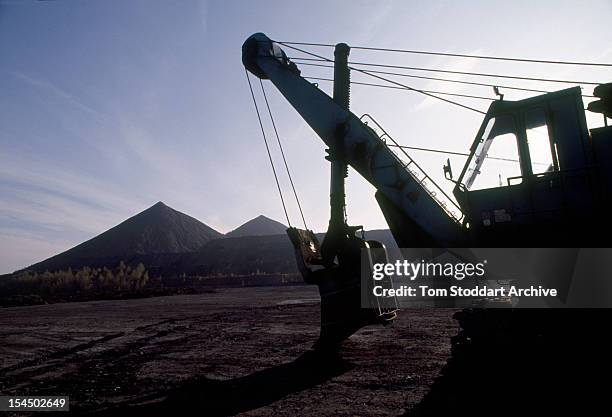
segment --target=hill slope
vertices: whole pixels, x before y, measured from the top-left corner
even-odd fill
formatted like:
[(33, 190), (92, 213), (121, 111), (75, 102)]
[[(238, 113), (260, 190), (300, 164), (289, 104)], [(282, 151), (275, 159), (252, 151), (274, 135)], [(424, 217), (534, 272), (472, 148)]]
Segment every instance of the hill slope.
[(168, 207), (162, 201), (158, 203), (101, 234), (75, 247), (41, 262), (31, 266), (27, 269), (38, 271), (64, 269), (69, 267), (113, 265), (121, 260), (128, 260), (134, 256), (164, 254), (174, 254), (198, 251), (203, 245), (212, 240), (222, 238), (222, 234), (194, 218)]
[(229, 237), (261, 236), (271, 235), (276, 235), (285, 234), (287, 227), (283, 224), (262, 215), (259, 216), (250, 220), (237, 228), (229, 232), (224, 236)]
[[(172, 263), (159, 264), (163, 272), (168, 273), (184, 272), (190, 275), (208, 276), (215, 275), (239, 275), (279, 273), (298, 273), (293, 246), (285, 233), (273, 235), (261, 236), (248, 236), (220, 239), (209, 242), (197, 253), (187, 254), (182, 255), (180, 259)], [(401, 254), (389, 230), (374, 230), (366, 232), (366, 238), (380, 241), (386, 246), (390, 259), (401, 259)], [(325, 238), (323, 233), (315, 234), (320, 243)]]

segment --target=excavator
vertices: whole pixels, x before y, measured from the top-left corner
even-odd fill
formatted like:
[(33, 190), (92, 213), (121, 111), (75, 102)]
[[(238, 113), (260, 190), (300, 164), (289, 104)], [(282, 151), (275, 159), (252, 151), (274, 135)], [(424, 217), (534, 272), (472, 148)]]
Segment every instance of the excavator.
[[(364, 253), (373, 253), (368, 262), (385, 262), (378, 249), (384, 249), (383, 244), (357, 236), (363, 226), (349, 226), (346, 220), (344, 183), (349, 165), (376, 189), (375, 197), (399, 247), (465, 248), (470, 247), (607, 247), (612, 226), (609, 211), (612, 200), (612, 170), (607, 166), (612, 157), (612, 126), (588, 130), (580, 87), (574, 87), (516, 101), (498, 99), (491, 103), (477, 132), (465, 164), (458, 177), (454, 177), (450, 161), (443, 167), (446, 178), (454, 183), (453, 199), (407, 154), (400, 155), (391, 136), (369, 115), (359, 117), (350, 111), (350, 69), (348, 62), (350, 47), (344, 43), (336, 45), (334, 56), (334, 85), (332, 98), (304, 77), (297, 65), (289, 59), (281, 46), (261, 32), (248, 37), (242, 47), (242, 63), (252, 75), (272, 83), (326, 145), (331, 168), (329, 227), (321, 244), (310, 230), (289, 228), (287, 233), (294, 246), (299, 268), (306, 282), (318, 285), (321, 297), (321, 331), (317, 347), (335, 347), (363, 326), (378, 323), (386, 325), (393, 321), (398, 312), (396, 308), (363, 309), (360, 303), (360, 275)], [(559, 315), (540, 314), (541, 321), (526, 313), (492, 313), (471, 311), (460, 314), (459, 319), (466, 332), (479, 327), (462, 341), (470, 340), (475, 333), (486, 334), (481, 326), (502, 321), (513, 328), (534, 328), (558, 322)], [(501, 174), (490, 166), (489, 156), (499, 147), (516, 153), (516, 163)], [(598, 93), (609, 101), (611, 84), (601, 84)], [(599, 110), (609, 117), (610, 109)]]

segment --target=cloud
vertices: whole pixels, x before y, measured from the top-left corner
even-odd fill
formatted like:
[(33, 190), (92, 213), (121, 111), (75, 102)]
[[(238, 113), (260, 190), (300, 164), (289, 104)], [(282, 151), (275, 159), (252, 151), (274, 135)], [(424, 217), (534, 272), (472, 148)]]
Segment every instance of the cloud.
[(123, 214), (132, 210), (139, 200), (134, 198), (124, 196), (116, 189), (116, 185), (87, 176), (81, 172), (77, 173), (64, 166), (51, 164), (30, 154), (27, 159), (17, 155), (9, 155), (3, 152), (0, 156), (0, 180), (6, 183), (12, 183), (17, 185), (26, 186), (69, 199), (76, 199), (87, 202), (92, 206)]
[(202, 27), (203, 33), (206, 33), (207, 29), (208, 13), (208, 1), (206, 0), (200, 0), (199, 7), (201, 25)]
[(65, 233), (72, 232), (78, 232), (78, 234), (94, 234), (106, 229), (116, 216), (104, 209), (85, 203), (75, 201), (70, 198), (54, 194), (48, 190), (25, 190), (21, 189), (15, 191), (10, 198), (0, 202), (0, 216), (16, 220), (21, 224), (35, 223), (38, 228), (49, 232), (53, 231)]
[(14, 77), (31, 86), (44, 91), (45, 92), (50, 93), (82, 111), (94, 116), (101, 118), (102, 117), (101, 113), (83, 103), (76, 97), (70, 94), (60, 87), (45, 80), (28, 75), (22, 72), (10, 71), (6, 71)]
[[(41, 159), (31, 155), (26, 158), (1, 152), (0, 157), (0, 191), (3, 195), (0, 206), (0, 271), (4, 272), (31, 264), (44, 258), (75, 245), (113, 226), (139, 210), (145, 209), (149, 202), (144, 203), (138, 199), (123, 195), (114, 185), (101, 180), (92, 178), (81, 173), (74, 173), (64, 166), (50, 164)], [(27, 253), (28, 244), (32, 252)]]
[[(476, 59), (456, 57), (441, 57), (434, 60), (430, 63), (424, 66), (424, 67), (442, 70), (449, 70), (463, 72), (469, 72), (473, 70), (477, 67), (478, 63)], [(450, 93), (464, 93), (470, 86), (458, 83), (441, 83), (432, 79), (419, 89), (425, 90), (442, 91)], [(438, 104), (445, 103), (433, 97), (424, 97), (414, 108), (415, 111), (426, 109)], [(457, 75), (453, 74), (450, 78), (461, 81), (471, 79), (466, 75)], [(479, 49), (465, 53), (471, 55), (482, 55), (484, 50)], [(455, 101), (454, 96), (440, 95), (438, 96)], [(471, 99), (470, 102), (466, 102), (467, 105), (473, 106), (473, 102)], [(458, 101), (463, 103), (465, 100), (458, 99)], [(490, 98), (494, 98), (492, 94)]]
[(375, 10), (371, 11), (366, 19), (362, 18), (358, 19), (362, 22), (362, 27), (360, 31), (360, 37), (362, 42), (367, 43), (377, 36), (380, 30), (384, 29), (388, 25), (389, 19), (393, 10), (394, 4), (394, 0), (388, 0), (381, 2), (376, 2), (377, 6)]
[(39, 260), (45, 259), (67, 249), (72, 246), (71, 242), (61, 240), (52, 240), (45, 236), (40, 236), (33, 234), (27, 233), (22, 230), (14, 231), (8, 231), (0, 230), (0, 274), (9, 273), (30, 265)]

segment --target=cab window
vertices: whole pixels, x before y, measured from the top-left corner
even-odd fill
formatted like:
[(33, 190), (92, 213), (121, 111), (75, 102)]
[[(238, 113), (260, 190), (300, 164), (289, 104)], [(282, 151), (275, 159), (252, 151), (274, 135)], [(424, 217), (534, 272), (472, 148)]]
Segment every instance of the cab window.
[(539, 174), (554, 171), (553, 150), (549, 136), (549, 132), (546, 119), (546, 111), (542, 108), (534, 108), (526, 111), (524, 115), (525, 117), (525, 123), (526, 135), (533, 174)]
[[(489, 120), (475, 152), (472, 157), (466, 175), (465, 187), (469, 190), (474, 190), (498, 187), (508, 184), (508, 179), (521, 176), (520, 162), (515, 122), (512, 115), (500, 115)], [(521, 183), (521, 178), (512, 180), (512, 184)]]

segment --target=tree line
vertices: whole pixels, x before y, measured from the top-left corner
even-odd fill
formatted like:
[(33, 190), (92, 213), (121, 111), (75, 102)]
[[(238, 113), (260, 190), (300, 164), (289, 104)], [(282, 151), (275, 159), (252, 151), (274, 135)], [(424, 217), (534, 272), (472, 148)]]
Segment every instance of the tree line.
[(139, 291), (145, 288), (150, 281), (149, 273), (142, 263), (132, 266), (126, 265), (123, 261), (113, 268), (104, 267), (100, 268), (94, 268), (86, 266), (75, 270), (71, 268), (50, 272), (22, 271), (0, 281), (0, 290), (14, 294), (38, 294), (42, 295), (86, 293), (128, 292)]

